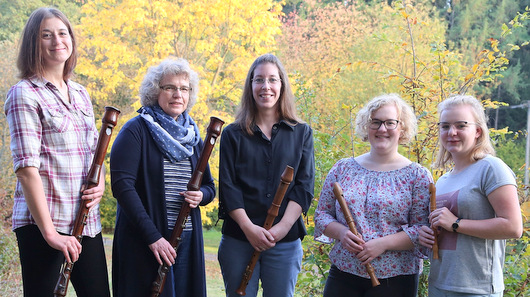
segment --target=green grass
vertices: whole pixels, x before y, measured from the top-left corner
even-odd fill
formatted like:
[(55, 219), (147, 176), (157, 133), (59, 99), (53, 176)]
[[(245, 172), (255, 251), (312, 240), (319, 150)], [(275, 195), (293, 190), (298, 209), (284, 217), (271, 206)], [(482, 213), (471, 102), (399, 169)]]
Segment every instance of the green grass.
[[(9, 228), (0, 228), (0, 296), (22, 296), (21, 274), (15, 235)], [(209, 297), (225, 297), (224, 285), (217, 257), (217, 251), (221, 236), (221, 232), (213, 230), (208, 231), (204, 231), (205, 250), (206, 264), (207, 292)], [(112, 234), (103, 234), (109, 275), (110, 279), (112, 254)], [(76, 297), (75, 291), (70, 283), (67, 292), (67, 297)], [(112, 289), (111, 278), (109, 282)]]
[(221, 236), (221, 232), (211, 229), (213, 230), (204, 230), (203, 232), (203, 236), (205, 253), (208, 253), (217, 255), (219, 243), (220, 243)]
[(206, 271), (206, 275), (207, 295), (210, 297), (225, 297), (224, 285), (219, 264), (217, 260), (217, 253), (219, 244), (221, 237), (221, 232), (211, 229), (213, 230), (204, 230), (203, 233), (205, 256), (206, 260), (205, 267)]

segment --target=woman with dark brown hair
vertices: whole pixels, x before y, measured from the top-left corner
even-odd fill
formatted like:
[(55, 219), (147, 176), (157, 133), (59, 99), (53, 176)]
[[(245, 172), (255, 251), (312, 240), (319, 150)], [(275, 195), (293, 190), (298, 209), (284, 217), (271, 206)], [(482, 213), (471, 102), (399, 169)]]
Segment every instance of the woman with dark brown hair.
[[(76, 264), (71, 276), (71, 281), (78, 296), (110, 296), (106, 261), (101, 233), (99, 206), (105, 187), (105, 177), (100, 177), (98, 186), (83, 191), (80, 200), (80, 190), (87, 177), (96, 147), (98, 136), (91, 101), (85, 88), (69, 79), (76, 64), (76, 43), (71, 24), (63, 13), (54, 8), (39, 8), (31, 14), (24, 29), (17, 63), (21, 80), (8, 92), (5, 104), (5, 111), (10, 129), (12, 155), (17, 181), (14, 197), (12, 226), (17, 238), (22, 269), (24, 296), (52, 296), (61, 266), (65, 259)], [(90, 210), (83, 233), (82, 245), (71, 235), (81, 199), (89, 199), (87, 206)]]
[[(246, 80), (240, 108), (235, 122), (224, 129), (220, 144), (220, 217), (224, 219), (223, 234), (219, 249), (218, 257), (222, 271), (227, 296), (235, 296), (246, 266), (255, 250), (262, 252), (246, 289), (247, 296), (256, 296), (260, 279), (262, 283), (263, 296), (293, 296), (298, 273), (301, 267), (302, 253), (301, 240), (306, 234), (301, 214), (307, 212), (313, 197), (314, 175), (314, 161), (312, 129), (296, 116), (296, 108), (286, 72), (277, 57), (271, 54), (266, 54), (257, 58), (251, 66)], [(280, 181), (280, 177), (287, 164), (294, 168), (294, 178), (287, 190), (273, 226), (268, 230), (262, 227)]]

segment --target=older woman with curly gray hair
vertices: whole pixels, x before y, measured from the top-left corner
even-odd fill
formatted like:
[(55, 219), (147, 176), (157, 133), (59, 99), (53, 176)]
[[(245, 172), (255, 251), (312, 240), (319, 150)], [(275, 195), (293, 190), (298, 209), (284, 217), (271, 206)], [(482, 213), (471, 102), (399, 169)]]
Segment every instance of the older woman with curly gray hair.
[[(199, 206), (206, 205), (215, 198), (215, 190), (213, 180), (209, 168), (205, 171), (199, 191), (188, 191), (186, 186), (197, 164), (203, 144), (196, 124), (189, 114), (190, 109), (197, 100), (199, 76), (190, 67), (186, 60), (169, 58), (148, 69), (140, 88), (140, 94), (142, 106), (138, 111), (139, 115), (128, 121), (121, 130), (112, 148), (110, 161), (112, 190), (118, 204), (113, 249), (113, 296), (148, 296), (159, 266), (164, 263), (171, 267), (161, 296), (206, 296), (206, 289), (201, 218)], [(191, 209), (177, 252), (168, 241), (184, 200), (189, 204)]]
[[(332, 263), (323, 296), (381, 296), (416, 297), (419, 275), (422, 270), (422, 256), (427, 251), (420, 247), (418, 238), (421, 227), (428, 224), (429, 207), (429, 196), (428, 187), (432, 180), (430, 172), (424, 167), (411, 161), (397, 151), (400, 144), (408, 142), (416, 133), (416, 119), (412, 108), (396, 94), (386, 94), (374, 98), (358, 113), (356, 123), (356, 132), (363, 140), (370, 143), (370, 152), (354, 157), (345, 158), (337, 162), (330, 171), (323, 186), (315, 215), (315, 240), (327, 243), (335, 242), (329, 256)], [(339, 183), (343, 190), (343, 194), (351, 213), (355, 215), (355, 220), (360, 236), (353, 234), (349, 229), (342, 211), (338, 206), (332, 189), (335, 182)], [(372, 265), (381, 284), (373, 288), (365, 267), (368, 263)]]

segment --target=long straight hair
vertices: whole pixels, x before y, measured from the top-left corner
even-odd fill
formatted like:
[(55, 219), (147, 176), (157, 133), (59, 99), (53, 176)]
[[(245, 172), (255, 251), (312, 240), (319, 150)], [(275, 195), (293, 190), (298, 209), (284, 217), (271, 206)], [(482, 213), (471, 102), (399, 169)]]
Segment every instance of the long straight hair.
[(43, 55), (43, 51), (41, 47), (41, 31), (43, 21), (50, 18), (58, 18), (64, 23), (67, 28), (72, 41), (72, 53), (65, 63), (63, 74), (63, 79), (70, 79), (77, 62), (77, 53), (75, 36), (71, 24), (66, 16), (62, 12), (55, 8), (51, 7), (41, 7), (32, 12), (23, 30), (17, 61), (17, 66), (19, 70), (19, 78), (26, 79), (35, 76), (42, 78), (45, 71)]
[(297, 115), (295, 103), (295, 98), (290, 85), (287, 74), (282, 64), (276, 56), (272, 54), (264, 54), (256, 59), (251, 66), (247, 75), (240, 105), (236, 115), (235, 123), (239, 124), (242, 130), (243, 130), (250, 135), (253, 135), (253, 130), (258, 112), (258, 109), (255, 101), (253, 97), (252, 86), (252, 80), (254, 76), (254, 72), (258, 65), (269, 63), (275, 65), (278, 69), (282, 85), (278, 102), (278, 113), (281, 120), (284, 120), (292, 124), (303, 123), (303, 122)]
[[(440, 116), (445, 110), (465, 105), (470, 106), (477, 126), (481, 129), (481, 133), (469, 155), (470, 161), (474, 162), (483, 158), (489, 155), (495, 156), (495, 151), (490, 139), (489, 132), (487, 125), (487, 118), (482, 105), (479, 100), (472, 96), (468, 95), (454, 95), (441, 102), (438, 106), (438, 115)], [(445, 168), (447, 163), (452, 162), (453, 160), (451, 153), (444, 148), (441, 142), (441, 137), (439, 137), (440, 144), (439, 145), (440, 148), (434, 166), (441, 169)]]

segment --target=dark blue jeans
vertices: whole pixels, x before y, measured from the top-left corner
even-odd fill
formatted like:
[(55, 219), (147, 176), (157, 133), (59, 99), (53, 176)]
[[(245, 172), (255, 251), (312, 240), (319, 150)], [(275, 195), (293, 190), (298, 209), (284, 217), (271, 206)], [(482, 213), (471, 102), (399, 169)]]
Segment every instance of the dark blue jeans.
[(380, 285), (372, 288), (371, 280), (366, 278), (360, 277), (346, 272), (340, 271), (337, 267), (333, 265), (330, 270), (326, 283), (323, 296), (326, 297), (377, 297), (416, 297), (418, 288), (419, 276), (418, 274), (410, 275), (404, 275), (383, 279), (379, 279)]
[(177, 256), (176, 261), (172, 268), (175, 292), (173, 296), (192, 296), (190, 287), (191, 281), (192, 266), (191, 259), (191, 241), (192, 231), (183, 231), (181, 235), (182, 240), (179, 244), (177, 251)]

